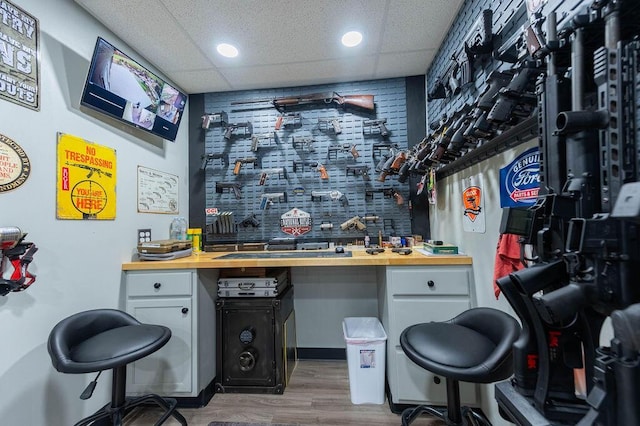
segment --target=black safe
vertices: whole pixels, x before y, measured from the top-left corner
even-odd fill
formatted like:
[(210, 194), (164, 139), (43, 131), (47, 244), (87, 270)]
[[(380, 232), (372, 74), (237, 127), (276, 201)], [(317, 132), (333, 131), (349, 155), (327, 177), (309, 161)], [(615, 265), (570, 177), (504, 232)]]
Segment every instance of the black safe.
[(297, 362), (295, 328), (295, 316), (293, 306), (294, 287), (290, 285), (280, 296), (272, 298), (221, 298), (216, 301), (217, 325), (217, 372), (215, 386), (215, 391), (221, 393), (233, 392), (242, 393), (265, 393), (282, 394)]

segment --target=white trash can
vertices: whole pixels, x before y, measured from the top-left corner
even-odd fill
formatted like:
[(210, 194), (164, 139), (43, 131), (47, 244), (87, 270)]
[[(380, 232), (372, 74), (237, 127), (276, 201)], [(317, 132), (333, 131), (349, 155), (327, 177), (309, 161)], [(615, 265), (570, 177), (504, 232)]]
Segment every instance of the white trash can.
[(372, 317), (348, 317), (343, 320), (343, 328), (344, 336), (347, 346), (347, 353), (348, 369), (351, 400), (352, 404), (383, 404), (385, 399), (386, 340), (387, 336), (378, 318)]

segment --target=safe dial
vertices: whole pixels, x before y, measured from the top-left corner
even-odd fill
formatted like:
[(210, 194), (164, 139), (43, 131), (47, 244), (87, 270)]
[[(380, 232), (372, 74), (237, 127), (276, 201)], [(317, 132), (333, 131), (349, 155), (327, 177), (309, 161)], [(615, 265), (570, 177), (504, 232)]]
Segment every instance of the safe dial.
[(238, 360), (240, 365), (240, 371), (250, 371), (255, 367), (257, 359), (257, 352), (253, 349), (248, 349), (240, 353)]

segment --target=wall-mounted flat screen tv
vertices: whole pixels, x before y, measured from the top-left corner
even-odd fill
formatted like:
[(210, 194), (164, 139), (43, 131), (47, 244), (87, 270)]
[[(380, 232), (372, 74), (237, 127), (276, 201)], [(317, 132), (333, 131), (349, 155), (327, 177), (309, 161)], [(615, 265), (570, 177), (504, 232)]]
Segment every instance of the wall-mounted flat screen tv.
[(82, 97), (81, 104), (171, 141), (175, 140), (188, 96), (175, 88), (103, 39), (98, 37), (91, 62)]

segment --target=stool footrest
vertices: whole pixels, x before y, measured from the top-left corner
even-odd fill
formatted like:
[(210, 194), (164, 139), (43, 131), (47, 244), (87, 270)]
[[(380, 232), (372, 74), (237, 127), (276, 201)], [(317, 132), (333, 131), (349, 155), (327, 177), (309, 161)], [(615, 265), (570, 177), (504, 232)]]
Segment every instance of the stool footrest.
[(173, 416), (182, 426), (187, 426), (187, 422), (180, 412), (176, 410), (177, 402), (175, 398), (164, 398), (154, 394), (148, 394), (137, 397), (129, 397), (121, 407), (112, 407), (110, 403), (106, 405), (92, 415), (78, 422), (73, 426), (87, 426), (101, 419), (110, 419), (113, 426), (122, 425), (126, 413), (135, 407), (144, 404), (153, 403), (161, 408), (165, 410), (161, 418), (155, 424), (155, 426), (161, 426), (168, 418)]
[(436, 408), (432, 406), (424, 405), (420, 405), (415, 407), (411, 407), (404, 410), (401, 415), (401, 426), (409, 426), (416, 418), (425, 413), (444, 421), (447, 426), (492, 426), (490, 422), (485, 415), (481, 412), (474, 411), (471, 407), (464, 406), (460, 407), (461, 417), (460, 423), (448, 418), (447, 411), (447, 407), (441, 408)]

